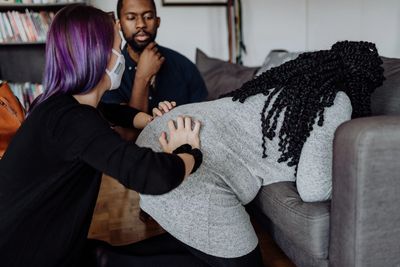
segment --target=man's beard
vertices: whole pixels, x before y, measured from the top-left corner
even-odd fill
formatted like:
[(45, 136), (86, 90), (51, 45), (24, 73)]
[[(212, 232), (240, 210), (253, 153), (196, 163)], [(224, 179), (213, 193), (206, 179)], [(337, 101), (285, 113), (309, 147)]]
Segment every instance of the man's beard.
[(145, 31), (141, 31), (143, 32), (148, 35), (149, 35), (149, 39), (148, 40), (144, 42), (138, 43), (135, 41), (135, 37), (139, 32), (134, 34), (130, 37), (129, 38), (125, 35), (124, 31), (123, 34), (125, 39), (128, 44), (135, 52), (139, 53), (143, 52), (143, 51), (148, 44), (155, 41), (157, 33), (157, 31), (153, 34), (150, 33)]

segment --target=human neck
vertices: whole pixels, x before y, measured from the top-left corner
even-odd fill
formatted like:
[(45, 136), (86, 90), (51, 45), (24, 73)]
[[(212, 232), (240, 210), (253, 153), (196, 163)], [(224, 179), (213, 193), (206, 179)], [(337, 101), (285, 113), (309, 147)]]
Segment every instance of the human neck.
[(98, 84), (92, 89), (88, 92), (84, 94), (79, 94), (73, 95), (73, 96), (80, 104), (89, 105), (95, 108), (97, 107), (99, 102), (100, 102), (101, 98), (107, 89), (109, 85), (109, 84), (105, 78), (105, 75)]
[(127, 46), (127, 50), (130, 57), (136, 62), (138, 62), (140, 57), (140, 54), (142, 53), (138, 52), (137, 52), (128, 45)]

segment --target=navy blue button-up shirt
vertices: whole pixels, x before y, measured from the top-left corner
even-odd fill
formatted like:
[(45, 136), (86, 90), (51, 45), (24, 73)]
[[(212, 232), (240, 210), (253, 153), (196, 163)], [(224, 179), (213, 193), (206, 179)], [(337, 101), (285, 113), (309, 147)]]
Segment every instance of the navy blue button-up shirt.
[[(187, 58), (175, 51), (158, 45), (158, 51), (166, 58), (164, 62), (156, 76), (154, 85), (150, 86), (148, 99), (149, 103), (149, 111), (158, 106), (158, 103), (162, 101), (175, 101), (179, 105), (196, 102), (204, 101), (207, 96), (207, 90), (204, 82), (196, 66)], [(137, 63), (130, 58), (126, 45), (122, 51), (126, 61), (126, 64), (120, 88), (106, 92), (102, 98), (102, 102), (109, 103), (129, 103), (135, 76)]]

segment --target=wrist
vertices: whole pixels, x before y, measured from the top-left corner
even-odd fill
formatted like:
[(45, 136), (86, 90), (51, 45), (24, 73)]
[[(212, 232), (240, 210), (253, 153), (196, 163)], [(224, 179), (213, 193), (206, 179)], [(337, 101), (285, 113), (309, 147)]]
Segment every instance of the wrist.
[(139, 81), (146, 84), (150, 83), (152, 75), (148, 75), (142, 74), (138, 72), (136, 72), (135, 77), (135, 82), (138, 81)]
[(152, 117), (148, 114), (144, 112), (140, 112), (136, 114), (136, 115), (133, 119), (133, 124), (134, 128), (138, 129), (142, 129), (151, 121)]
[(194, 165), (190, 174), (194, 173), (200, 166), (202, 164), (203, 156), (201, 151), (197, 148), (192, 148), (192, 146), (188, 144), (184, 144), (177, 148), (171, 153), (176, 154), (184, 154), (184, 153), (192, 155), (194, 159)]

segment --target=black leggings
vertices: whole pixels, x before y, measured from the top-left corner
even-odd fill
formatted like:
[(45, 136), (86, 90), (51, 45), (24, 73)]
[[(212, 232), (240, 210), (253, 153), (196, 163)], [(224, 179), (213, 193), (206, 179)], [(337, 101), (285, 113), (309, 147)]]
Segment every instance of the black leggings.
[(90, 240), (92, 251), (94, 246), (96, 267), (133, 267), (137, 266), (144, 267), (224, 267), (254, 267), (263, 266), (259, 245), (255, 250), (244, 256), (236, 258), (222, 258), (209, 255), (188, 246), (176, 239), (169, 234), (167, 233), (133, 244), (122, 246), (112, 246), (105, 242), (94, 240)]

